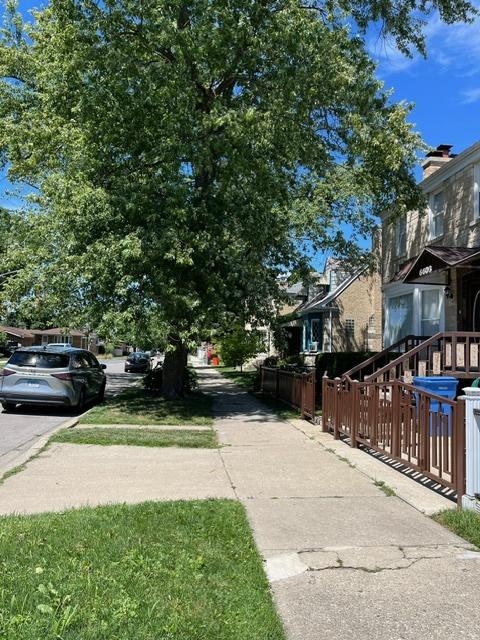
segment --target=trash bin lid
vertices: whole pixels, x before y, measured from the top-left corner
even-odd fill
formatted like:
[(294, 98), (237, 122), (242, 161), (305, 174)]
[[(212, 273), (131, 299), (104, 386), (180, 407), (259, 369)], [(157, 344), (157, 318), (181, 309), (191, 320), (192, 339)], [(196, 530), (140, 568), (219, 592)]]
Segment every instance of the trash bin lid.
[(458, 379), (454, 377), (450, 376), (415, 376), (413, 379), (420, 382), (427, 382), (425, 383), (434, 382), (444, 382), (448, 381), (453, 383), (458, 383)]
[(413, 385), (420, 389), (434, 393), (438, 395), (442, 395), (446, 394), (453, 399), (457, 391), (458, 379), (451, 377), (434, 376), (430, 377), (413, 377)]

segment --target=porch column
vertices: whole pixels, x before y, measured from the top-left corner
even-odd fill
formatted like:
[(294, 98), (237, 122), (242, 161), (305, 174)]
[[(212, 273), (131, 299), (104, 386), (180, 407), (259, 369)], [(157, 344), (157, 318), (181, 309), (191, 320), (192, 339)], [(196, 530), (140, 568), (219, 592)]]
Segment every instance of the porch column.
[(465, 395), (462, 399), (465, 403), (465, 426), (466, 430), (465, 443), (466, 456), (465, 465), (466, 484), (465, 493), (462, 497), (461, 503), (463, 508), (478, 510), (480, 507), (480, 502), (478, 498), (480, 491), (480, 388), (464, 388)]

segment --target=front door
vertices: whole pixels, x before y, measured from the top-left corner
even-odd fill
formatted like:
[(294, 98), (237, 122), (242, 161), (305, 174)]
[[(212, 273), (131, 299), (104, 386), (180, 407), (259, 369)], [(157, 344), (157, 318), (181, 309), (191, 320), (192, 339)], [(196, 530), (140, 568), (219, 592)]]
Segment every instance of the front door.
[(462, 312), (463, 318), (462, 327), (464, 331), (473, 331), (480, 332), (480, 274), (478, 271), (465, 275), (462, 280), (462, 304)]

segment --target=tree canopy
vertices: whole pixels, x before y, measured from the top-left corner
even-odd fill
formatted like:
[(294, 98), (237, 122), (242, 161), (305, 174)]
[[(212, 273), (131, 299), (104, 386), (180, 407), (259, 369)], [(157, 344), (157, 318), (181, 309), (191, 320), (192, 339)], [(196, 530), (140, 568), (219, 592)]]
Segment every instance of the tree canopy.
[[(304, 2), (297, 0), (52, 0), (44, 10), (35, 13), (33, 25), (24, 26), (13, 6), (7, 14), (0, 47), (0, 148), (11, 179), (32, 185), (30, 204), (23, 214), (23, 239), (12, 246), (9, 259), (23, 264), (20, 272), (6, 282), (1, 294), (7, 305), (54, 318), (57, 323), (134, 324), (153, 318), (178, 346), (201, 328), (234, 319), (267, 318), (279, 293), (278, 274), (306, 270), (310, 251), (329, 249), (353, 260), (364, 259), (356, 240), (371, 233), (377, 212), (392, 207), (399, 213), (418, 204), (419, 193), (412, 172), (421, 140), (406, 120), (410, 106), (393, 103), (376, 76), (361, 34), (373, 20), (381, 23), (403, 51), (423, 50), (422, 17), (435, 8), (446, 22), (469, 19), (474, 8), (463, 0), (409, 1), (343, 0)], [(350, 239), (344, 235), (345, 224), (353, 228)]]

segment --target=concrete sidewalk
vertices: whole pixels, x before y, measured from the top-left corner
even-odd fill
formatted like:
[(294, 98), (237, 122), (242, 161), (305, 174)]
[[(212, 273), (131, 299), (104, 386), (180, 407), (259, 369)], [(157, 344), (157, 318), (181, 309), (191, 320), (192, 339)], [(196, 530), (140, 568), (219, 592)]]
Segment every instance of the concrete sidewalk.
[[(475, 640), (479, 637), (477, 609), (480, 603), (480, 554), (472, 551), (467, 543), (441, 527), (399, 498), (386, 496), (367, 474), (341, 460), (338, 442), (330, 448), (327, 435), (318, 439), (318, 433), (302, 424), (283, 422), (264, 405), (213, 370), (199, 370), (202, 389), (214, 394), (215, 428), (223, 446), (217, 450), (55, 444), (29, 463), (23, 472), (8, 478), (0, 487), (0, 513), (29, 513), (105, 503), (216, 497), (238, 498), (245, 506), (289, 640)], [(418, 487), (408, 496), (427, 510), (433, 504), (446, 504), (424, 488)], [(368, 456), (357, 450), (355, 463), (361, 466), (361, 455)]]
[(216, 429), (223, 447), (220, 453), (234, 493), (245, 505), (258, 547), (263, 555), (276, 602), (290, 640), (382, 640), (477, 639), (479, 635), (477, 610), (480, 603), (480, 553), (473, 552), (467, 543), (449, 532), (397, 497), (388, 497), (365, 475), (343, 461), (289, 423), (282, 422), (254, 398), (223, 378), (214, 369), (200, 372), (202, 389), (215, 395)]

